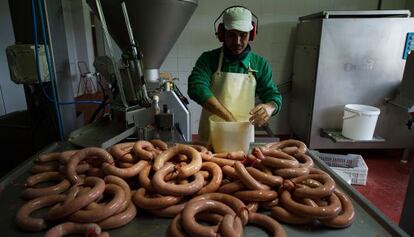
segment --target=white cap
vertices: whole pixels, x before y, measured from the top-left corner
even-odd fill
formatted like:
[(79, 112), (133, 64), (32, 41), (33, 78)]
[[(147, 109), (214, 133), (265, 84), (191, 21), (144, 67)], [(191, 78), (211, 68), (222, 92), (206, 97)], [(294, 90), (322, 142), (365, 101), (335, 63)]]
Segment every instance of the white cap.
[(408, 113), (414, 113), (414, 105), (412, 106), (408, 109)]
[(223, 16), (224, 29), (229, 30), (238, 30), (244, 32), (248, 32), (252, 30), (253, 29), (252, 20), (252, 16), (251, 12), (247, 9), (242, 7), (233, 7), (227, 10), (226, 10)]

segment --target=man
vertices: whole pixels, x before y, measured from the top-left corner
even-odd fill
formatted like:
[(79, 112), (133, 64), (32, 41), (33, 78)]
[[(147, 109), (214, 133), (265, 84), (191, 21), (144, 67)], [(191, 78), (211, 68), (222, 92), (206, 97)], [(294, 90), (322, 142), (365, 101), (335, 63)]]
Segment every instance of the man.
[[(223, 13), (223, 23), (219, 25), (217, 34), (220, 41), (223, 41), (223, 46), (217, 49), (203, 53), (198, 59), (188, 81), (188, 93), (189, 97), (204, 107), (201, 115), (198, 137), (201, 142), (208, 142), (209, 136), (209, 123), (208, 119), (210, 115), (215, 114), (227, 121), (248, 120), (254, 125), (261, 126), (267, 122), (270, 116), (274, 115), (280, 111), (282, 100), (280, 93), (273, 81), (271, 69), (265, 59), (258, 55), (253, 53), (249, 44), (249, 39), (253, 41), (256, 32), (251, 13), (248, 9), (240, 6), (227, 8)], [(263, 102), (255, 106), (255, 95)]]

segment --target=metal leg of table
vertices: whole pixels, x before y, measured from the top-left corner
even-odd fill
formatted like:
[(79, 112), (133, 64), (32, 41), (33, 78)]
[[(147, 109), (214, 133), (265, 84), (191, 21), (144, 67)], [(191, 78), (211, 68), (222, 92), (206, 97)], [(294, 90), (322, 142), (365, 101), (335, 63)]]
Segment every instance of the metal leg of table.
[(414, 173), (412, 170), (411, 172), (408, 185), (403, 208), (400, 220), (399, 226), (411, 236), (414, 236), (414, 227), (413, 223), (414, 217)]
[(403, 163), (407, 163), (408, 161), (408, 157), (411, 151), (411, 149), (409, 148), (405, 148), (402, 155), (400, 162)]

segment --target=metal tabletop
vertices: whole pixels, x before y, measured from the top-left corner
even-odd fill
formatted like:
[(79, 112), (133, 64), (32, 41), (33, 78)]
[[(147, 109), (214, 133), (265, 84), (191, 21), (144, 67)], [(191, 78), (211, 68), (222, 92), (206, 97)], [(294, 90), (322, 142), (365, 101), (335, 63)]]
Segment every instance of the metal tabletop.
[[(317, 157), (312, 151), (308, 153), (314, 160), (316, 166), (329, 173), (336, 182), (338, 188), (346, 192), (353, 202), (355, 210), (355, 221), (350, 227), (343, 229), (333, 229), (321, 226), (301, 226), (282, 224), (289, 236), (301, 237), (302, 236), (333, 236), (337, 237), (346, 236), (365, 236), (363, 237), (373, 236), (377, 237), (384, 236), (409, 236), (403, 230), (393, 223), (381, 212), (351, 186), (343, 180)], [(20, 230), (15, 223), (14, 218), (17, 211), (24, 201), (20, 198), (25, 180), (30, 174), (30, 170), (34, 157), (32, 157), (1, 179), (0, 184), (0, 218), (1, 216), (0, 226), (1, 236), (13, 237), (16, 236), (43, 236), (45, 232), (28, 233)], [(165, 236), (166, 230), (172, 219), (157, 218), (146, 213), (142, 210), (138, 210), (137, 217), (129, 224), (120, 228), (109, 231), (112, 236), (117, 236), (130, 237), (135, 236)], [(56, 143), (49, 146), (40, 152), (47, 152), (68, 150), (74, 148), (68, 143)], [(245, 226), (244, 236), (268, 236), (264, 230), (253, 226)], [(4, 157), (5, 160), (13, 157)], [(39, 213), (34, 213), (35, 216)]]

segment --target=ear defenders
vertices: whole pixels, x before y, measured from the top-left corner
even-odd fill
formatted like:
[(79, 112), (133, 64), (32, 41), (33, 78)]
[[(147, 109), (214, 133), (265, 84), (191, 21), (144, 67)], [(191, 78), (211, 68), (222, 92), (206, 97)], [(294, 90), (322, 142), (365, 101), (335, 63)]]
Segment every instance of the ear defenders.
[(215, 32), (216, 37), (218, 38), (220, 42), (224, 42), (224, 34), (225, 30), (224, 25), (223, 23), (219, 23), (216, 31), (216, 24), (227, 10), (235, 7), (239, 7), (244, 8), (250, 11), (252, 15), (256, 20), (256, 22), (252, 21), (252, 24), (253, 28), (250, 32), (249, 37), (249, 41), (253, 41), (255, 38), (258, 32), (258, 21), (259, 23), (258, 17), (254, 14), (247, 8), (243, 6), (235, 5), (233, 6), (231, 6), (223, 10), (222, 12), (217, 18), (214, 22), (214, 26)]

